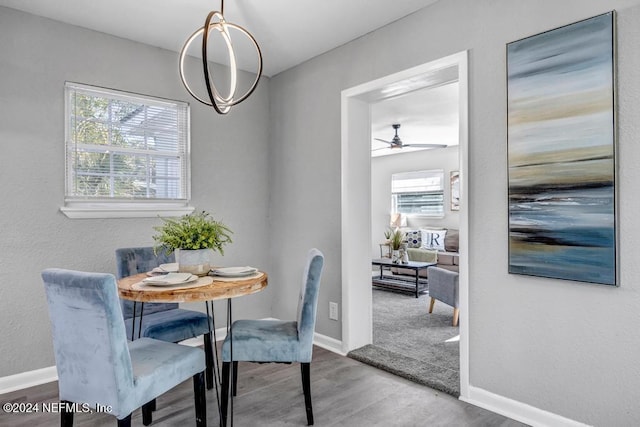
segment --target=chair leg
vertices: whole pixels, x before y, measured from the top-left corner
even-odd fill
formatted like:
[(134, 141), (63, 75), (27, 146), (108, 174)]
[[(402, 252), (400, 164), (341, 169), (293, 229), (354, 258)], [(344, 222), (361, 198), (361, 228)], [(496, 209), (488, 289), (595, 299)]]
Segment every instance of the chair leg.
[(453, 319), (453, 327), (458, 326), (459, 314), (459, 308), (454, 308)]
[(147, 426), (151, 424), (152, 423), (152, 419), (153, 403), (155, 399), (153, 400), (148, 402), (142, 406), (142, 415), (143, 425)]
[(233, 364), (233, 383), (232, 392), (234, 397), (237, 396), (237, 389), (238, 369), (238, 361), (234, 361)]
[(303, 389), (305, 401), (305, 405), (308, 425), (313, 425), (314, 423), (312, 407), (311, 395), (310, 384), (310, 363), (301, 363), (301, 369)]
[(221, 399), (221, 423), (223, 427), (226, 427), (228, 404), (229, 388), (229, 384), (230, 366), (231, 362), (223, 362), (222, 370)]
[(431, 297), (430, 301), (429, 310), (428, 312), (431, 314), (433, 310), (435, 303), (435, 298)]
[(131, 414), (128, 415), (128, 416), (122, 419), (118, 419), (117, 422), (118, 427), (131, 427)]
[(61, 401), (61, 427), (72, 427), (73, 425), (73, 421), (74, 415), (73, 411), (71, 411), (67, 410), (71, 407), (71, 402), (67, 401)]
[(196, 427), (206, 427), (207, 422), (206, 417), (206, 401), (205, 378), (205, 372), (201, 372), (193, 376), (194, 394), (195, 407), (196, 417)]
[(204, 346), (206, 366), (206, 388), (210, 391), (214, 386), (214, 373), (213, 368), (214, 362), (212, 346), (211, 332), (204, 334)]

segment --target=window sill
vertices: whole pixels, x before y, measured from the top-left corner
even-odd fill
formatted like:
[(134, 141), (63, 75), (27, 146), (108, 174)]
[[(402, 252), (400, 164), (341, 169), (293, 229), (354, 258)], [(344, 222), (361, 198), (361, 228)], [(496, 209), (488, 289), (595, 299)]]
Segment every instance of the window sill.
[(83, 203), (81, 204), (68, 204), (59, 210), (71, 219), (100, 219), (123, 218), (145, 218), (168, 217), (178, 217), (183, 215), (192, 213), (195, 208), (191, 206), (183, 205), (174, 205), (163, 203), (156, 204), (152, 203), (136, 204), (132, 203), (98, 204)]

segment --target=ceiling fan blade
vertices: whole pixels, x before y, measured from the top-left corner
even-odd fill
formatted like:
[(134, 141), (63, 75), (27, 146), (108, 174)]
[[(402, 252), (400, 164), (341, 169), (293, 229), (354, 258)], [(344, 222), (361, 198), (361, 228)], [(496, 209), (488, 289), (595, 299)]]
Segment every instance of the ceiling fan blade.
[(376, 140), (393, 146), (394, 145), (396, 145), (393, 142), (384, 140), (379, 138), (373, 138)]
[(370, 151), (374, 152), (373, 151), (385, 150), (389, 150), (391, 148), (389, 147), (384, 147), (382, 148), (373, 149)]
[(447, 144), (405, 144), (402, 146), (407, 147), (413, 147), (432, 148), (443, 148), (447, 147)]
[[(414, 147), (435, 149), (438, 148), (444, 148), (448, 146), (447, 144), (404, 144), (398, 135), (398, 129), (400, 128), (400, 124), (393, 124), (392, 126), (395, 132), (394, 138), (390, 141), (385, 140), (378, 138), (373, 139), (390, 145), (389, 149), (390, 148), (395, 149), (393, 148), (401, 149), (405, 147)], [(373, 151), (381, 150), (387, 148), (381, 148), (372, 150)]]

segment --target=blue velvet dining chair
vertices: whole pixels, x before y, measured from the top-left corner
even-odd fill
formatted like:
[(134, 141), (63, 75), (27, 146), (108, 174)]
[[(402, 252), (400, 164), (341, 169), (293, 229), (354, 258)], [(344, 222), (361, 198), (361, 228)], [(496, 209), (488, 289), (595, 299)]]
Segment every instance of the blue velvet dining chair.
[(61, 405), (61, 426), (73, 426), (73, 405), (87, 405), (92, 408), (106, 408), (109, 413), (117, 418), (119, 427), (130, 426), (132, 412), (142, 406), (143, 425), (149, 425), (152, 421), (151, 404), (157, 397), (189, 378), (193, 378), (197, 426), (206, 427), (206, 401), (204, 377), (205, 355), (201, 349), (145, 338), (131, 342), (127, 341), (115, 277), (111, 274), (83, 272), (59, 269), (46, 269), (42, 274), (50, 315)]
[[(135, 304), (135, 316), (133, 301), (123, 300), (121, 302), (128, 337), (132, 336), (133, 321), (142, 314), (142, 325), (140, 329), (137, 319), (135, 326), (141, 336), (175, 343), (202, 335), (204, 336), (204, 347), (206, 358), (206, 381), (208, 390), (213, 388), (213, 356), (211, 331), (207, 314), (192, 310), (180, 309), (178, 303), (142, 303)], [(152, 247), (136, 247), (116, 249), (117, 279), (149, 271), (162, 264), (175, 262), (175, 257), (173, 253), (168, 255), (161, 251), (156, 255)]]
[(320, 251), (314, 248), (309, 251), (299, 296), (296, 321), (264, 320), (240, 320), (233, 322), (230, 333), (225, 339), (222, 349), (223, 370), (222, 375), (222, 413), (223, 425), (226, 425), (230, 369), (233, 361), (233, 379), (232, 394), (236, 396), (238, 361), (265, 363), (265, 362), (286, 363), (300, 362), (303, 389), (308, 426), (314, 424), (310, 385), (310, 364), (312, 360), (313, 341), (320, 281), (325, 257)]

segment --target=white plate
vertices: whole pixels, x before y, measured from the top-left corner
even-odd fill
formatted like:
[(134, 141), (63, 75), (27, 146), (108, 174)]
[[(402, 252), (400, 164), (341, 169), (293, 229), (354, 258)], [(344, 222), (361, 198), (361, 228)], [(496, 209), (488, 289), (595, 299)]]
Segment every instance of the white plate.
[(214, 275), (226, 277), (241, 277), (251, 275), (259, 271), (255, 268), (246, 266), (244, 267), (229, 267), (219, 268), (212, 270), (212, 274)]
[(149, 277), (142, 280), (146, 284), (157, 286), (169, 286), (189, 283), (195, 281), (198, 277), (189, 273), (169, 273), (165, 275)]

